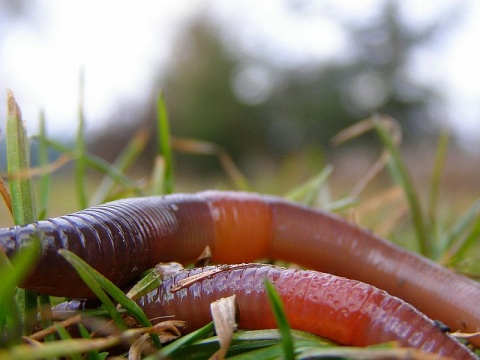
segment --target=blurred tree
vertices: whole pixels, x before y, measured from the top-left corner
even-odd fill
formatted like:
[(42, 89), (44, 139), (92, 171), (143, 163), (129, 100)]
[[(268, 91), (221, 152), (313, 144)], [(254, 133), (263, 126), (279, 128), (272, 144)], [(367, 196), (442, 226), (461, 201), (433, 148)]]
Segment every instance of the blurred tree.
[[(160, 74), (155, 83), (154, 90), (146, 107), (135, 107), (137, 111), (142, 108), (144, 113), (132, 114), (131, 102), (123, 101), (112, 118), (116, 122), (122, 121), (122, 126), (113, 128), (106, 132), (98, 132), (92, 140), (91, 148), (97, 153), (111, 160), (124, 146), (131, 136), (134, 128), (138, 127), (138, 122), (132, 122), (131, 119), (139, 119), (141, 126), (153, 130), (156, 113), (156, 93), (159, 89), (165, 93), (172, 134), (181, 137), (188, 137), (212, 142), (225, 148), (238, 162), (244, 157), (266, 151), (265, 142), (265, 122), (258, 107), (247, 105), (238, 100), (232, 89), (231, 77), (240, 60), (228, 53), (217, 35), (219, 30), (204, 17), (199, 17), (187, 27), (173, 52), (171, 65), (167, 74)], [(214, 166), (218, 167), (218, 160), (212, 157), (195, 157), (187, 156), (191, 163), (204, 168)], [(115, 142), (107, 148), (103, 146), (106, 137), (115, 138)], [(157, 151), (151, 146), (151, 153)]]
[(399, 3), (394, 0), (387, 0), (374, 22), (360, 25), (342, 23), (349, 37), (352, 60), (345, 64), (319, 64), (308, 72), (302, 71), (291, 71), (287, 76), (285, 85), (272, 101), (273, 107), (283, 118), (287, 117), (304, 125), (308, 142), (325, 143), (341, 129), (375, 112), (383, 113), (393, 116), (401, 123), (407, 139), (413, 141), (433, 134), (443, 119), (436, 118), (442, 113), (441, 93), (432, 85), (426, 85), (415, 79), (415, 75), (412, 71), (412, 57), (415, 51), (429, 44), (449, 26), (453, 25), (452, 20), (458, 18), (449, 13), (448, 19), (440, 18), (422, 28), (409, 26), (402, 20)]
[[(417, 81), (411, 71), (412, 57), (417, 49), (424, 47), (451, 24), (450, 19), (440, 18), (423, 27), (413, 27), (402, 19), (399, 2), (395, 0), (385, 0), (377, 18), (367, 24), (342, 24), (350, 40), (349, 62), (329, 62), (288, 70), (269, 63), (264, 54), (246, 54), (221, 37), (222, 29), (207, 17), (199, 17), (189, 26), (180, 42), (167, 75), (157, 79), (156, 90), (159, 86), (165, 91), (173, 132), (176, 136), (191, 137), (211, 141), (223, 146), (238, 159), (251, 158), (252, 154), (266, 153), (275, 157), (306, 148), (328, 149), (328, 140), (340, 130), (374, 112), (385, 113), (395, 117), (402, 125), (409, 138), (414, 134), (424, 137), (435, 130), (435, 118), (441, 111), (434, 110), (441, 107), (441, 96), (435, 88)], [(154, 116), (154, 106), (142, 117), (151, 121)]]
[(407, 139), (415, 139), (414, 134), (423, 138), (436, 130), (434, 117), (442, 113), (433, 109), (441, 106), (441, 94), (432, 86), (428, 86), (415, 79), (415, 75), (411, 72), (413, 56), (418, 49), (426, 46), (452, 24), (451, 19), (439, 18), (422, 27), (407, 25), (401, 14), (400, 2), (393, 0), (386, 0), (373, 22), (357, 24), (342, 23), (343, 27), (350, 40), (351, 59), (348, 63), (336, 62), (318, 64), (306, 69), (283, 70), (277, 77), (278, 84), (264, 101), (253, 105), (232, 92), (232, 80), (238, 68), (254, 67), (263, 54), (229, 54), (221, 42), (219, 30), (199, 22), (191, 27), (184, 47), (169, 74), (166, 87), (175, 131), (179, 134), (204, 138), (224, 145), (231, 151), (237, 154), (250, 150), (264, 150), (284, 153), (304, 147), (308, 144), (324, 148), (332, 136), (345, 127), (375, 112), (385, 113), (395, 117), (403, 126)]
[(172, 120), (172, 131), (180, 136), (193, 137), (214, 142), (225, 147), (234, 154), (247, 153), (261, 149), (265, 150), (264, 143), (265, 125), (259, 108), (242, 103), (234, 94), (231, 83), (232, 75), (240, 61), (229, 55), (217, 35), (218, 30), (205, 21), (193, 22), (187, 32), (187, 38), (183, 41), (174, 58), (175, 60), (164, 84), (170, 116)]

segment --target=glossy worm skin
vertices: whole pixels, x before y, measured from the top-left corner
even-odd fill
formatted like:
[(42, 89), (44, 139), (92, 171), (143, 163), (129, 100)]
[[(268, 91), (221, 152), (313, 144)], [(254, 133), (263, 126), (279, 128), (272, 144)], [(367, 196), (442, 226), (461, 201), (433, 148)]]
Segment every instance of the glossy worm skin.
[[(272, 282), (281, 298), (291, 327), (300, 330), (304, 330), (335, 341), (343, 345), (366, 346), (396, 340), (401, 346), (414, 347), (430, 353), (455, 359), (477, 359), (477, 357), (465, 347), (439, 329), (434, 322), (404, 301), (368, 284), (324, 273), (283, 268), (267, 265), (252, 264), (199, 268), (191, 270), (182, 270), (165, 280), (160, 287), (141, 298), (138, 302), (148, 317), (158, 322), (173, 319), (185, 320), (188, 325), (187, 331), (193, 331), (211, 321), (210, 302), (235, 294), (239, 312), (239, 329), (256, 329), (275, 328), (276, 324), (269, 305), (265, 290), (264, 280), (268, 279)], [(173, 293), (170, 289), (191, 275), (205, 274), (205, 276), (186, 285)]]
[(42, 238), (43, 248), (41, 258), (38, 265), (22, 286), (47, 294), (70, 297), (86, 297), (92, 294), (57, 251), (60, 247), (73, 251), (119, 286), (125, 285), (145, 270), (160, 262), (176, 261), (192, 262), (208, 244), (213, 251), (213, 261), (217, 263), (235, 263), (250, 262), (260, 258), (281, 259), (298, 263), (304, 266), (372, 284), (412, 304), (432, 318), (440, 320), (454, 330), (473, 332), (480, 330), (480, 284), (446, 269), (424, 258), (385, 241), (366, 230), (357, 227), (336, 216), (288, 202), (278, 198), (247, 193), (210, 191), (196, 194), (180, 194), (158, 197), (125, 199), (94, 207), (72, 214), (23, 226), (0, 230), (0, 245), (10, 257), (36, 234)]

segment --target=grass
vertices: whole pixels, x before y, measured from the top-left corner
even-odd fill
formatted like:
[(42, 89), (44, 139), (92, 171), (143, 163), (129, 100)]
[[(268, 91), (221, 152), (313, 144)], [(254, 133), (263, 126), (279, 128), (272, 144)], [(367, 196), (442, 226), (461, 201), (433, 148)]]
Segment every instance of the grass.
[[(63, 153), (63, 158), (73, 162), (76, 173), (76, 190), (79, 208), (121, 197), (172, 193), (175, 185), (172, 150), (217, 156), (236, 189), (252, 189), (252, 186), (238, 169), (225, 151), (214, 144), (190, 139), (175, 139), (170, 135), (167, 113), (162, 95), (158, 97), (157, 139), (159, 143), (156, 163), (148, 182), (137, 182), (125, 174), (145, 148), (149, 136), (139, 131), (112, 165), (87, 152), (83, 131), (83, 112), (81, 102), (79, 108), (79, 123), (75, 148), (70, 148), (46, 137), (43, 115), (38, 137), (40, 169), (31, 169), (29, 162), (29, 140), (24, 129), (20, 111), (13, 94), (8, 92), (7, 142), (8, 183), (0, 179), (0, 191), (17, 224), (25, 224), (45, 217), (48, 211), (52, 184), (51, 169), (57, 168), (48, 163), (46, 154), (49, 147)], [(163, 329), (154, 328), (136, 303), (110, 282), (72, 253), (62, 250), (62, 255), (68, 260), (103, 303), (102, 324), (106, 324), (105, 317), (113, 321), (118, 332), (113, 332), (106, 336), (92, 338), (92, 334), (81, 323), (77, 325), (80, 338), (72, 339), (61, 323), (52, 321), (48, 310), (53, 299), (16, 288), (34, 263), (39, 245), (38, 241), (10, 260), (0, 251), (0, 359), (30, 359), (39, 358), (56, 359), (66, 356), (79, 360), (86, 353), (89, 359), (104, 359), (108, 353), (105, 349), (126, 340), (138, 347), (138, 336), (149, 336), (156, 349), (154, 353), (146, 355), (145, 359), (156, 359), (167, 356), (173, 359), (205, 359), (219, 349), (218, 340), (213, 334), (212, 323), (162, 347)], [(386, 164), (394, 184), (402, 189), (403, 198), (409, 210), (410, 224), (409, 229), (420, 252), (446, 265), (459, 266), (470, 257), (480, 235), (480, 200), (475, 201), (451, 226), (446, 226), (439, 215), (439, 190), (448, 147), (448, 138), (445, 134), (440, 138), (431, 178), (429, 194), (425, 208), (402, 157), (389, 120), (377, 116), (362, 123), (360, 131), (355, 130), (355, 134), (371, 130), (376, 131), (385, 150), (378, 164)], [(226, 357), (233, 359), (286, 359), (328, 356), (338, 358), (383, 358), (389, 356), (407, 357), (403, 350), (387, 345), (365, 349), (341, 347), (312, 335), (289, 329), (281, 303), (272, 285), (266, 284), (270, 300), (280, 330), (240, 331), (234, 334)], [(318, 203), (319, 194), (326, 189), (333, 167), (327, 166), (309, 180), (289, 192), (285, 197), (311, 206)], [(360, 195), (366, 186), (375, 178), (375, 174), (361, 181), (362, 186), (356, 189), (353, 195), (325, 203), (324, 207), (332, 211), (353, 211), (361, 205)], [(94, 169), (104, 177), (95, 192), (89, 195), (88, 169)], [(132, 294), (144, 292), (160, 280), (152, 271), (134, 290)], [(38, 216), (31, 176), (38, 173), (39, 205)], [(141, 325), (141, 329), (133, 329), (127, 324), (125, 314), (129, 314)], [(38, 340), (44, 340), (42, 347), (32, 346), (37, 340), (39, 326), (46, 333)], [(85, 310), (82, 314), (83, 320), (91, 319), (92, 313)], [(37, 310), (42, 314), (41, 321), (36, 318)], [(25, 343), (23, 335), (29, 336), (30, 343)], [(38, 304), (43, 304), (43, 310), (38, 310)]]

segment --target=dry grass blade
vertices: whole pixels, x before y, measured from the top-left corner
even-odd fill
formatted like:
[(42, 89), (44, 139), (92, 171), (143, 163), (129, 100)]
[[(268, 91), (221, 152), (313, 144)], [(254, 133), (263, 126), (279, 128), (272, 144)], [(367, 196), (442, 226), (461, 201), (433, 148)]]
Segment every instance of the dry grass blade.
[(195, 267), (202, 267), (207, 266), (211, 262), (213, 254), (209, 246), (206, 246), (205, 248), (199, 256), (195, 261)]
[(408, 212), (408, 206), (406, 203), (402, 203), (398, 206), (397, 206), (381, 224), (375, 228), (375, 233), (381, 236), (386, 237), (395, 227), (401, 219), (405, 217)]
[(202, 155), (212, 155), (218, 157), (221, 166), (237, 188), (241, 190), (247, 190), (251, 189), (246, 178), (242, 173), (228, 153), (225, 149), (218, 145), (210, 142), (184, 138), (179, 138), (171, 137), (171, 144), (174, 149), (181, 152)]
[(4, 181), (3, 182), (2, 178), (9, 178), (9, 180), (15, 180), (28, 179), (32, 177), (52, 173), (59, 169), (65, 165), (72, 160), (72, 157), (66, 154), (64, 154), (53, 162), (45, 166), (31, 167), (22, 171), (17, 172), (12, 174), (0, 174), (0, 193), (3, 198), (5, 203), (11, 214), (13, 214), (12, 205), (12, 199)]
[(43, 339), (47, 336), (56, 332), (56, 327), (59, 326), (66, 328), (73, 325), (80, 323), (82, 320), (82, 316), (80, 315), (76, 315), (63, 321), (57, 323), (47, 328), (41, 330), (29, 336), (29, 339), (39, 341)]
[(163, 194), (166, 166), (165, 158), (161, 155), (157, 155), (154, 160), (154, 164), (150, 182), (150, 193), (152, 196), (161, 195)]
[[(374, 129), (374, 125), (372, 116), (356, 123), (341, 131), (330, 140), (335, 147), (343, 143), (359, 136), (365, 133)], [(392, 137), (395, 144), (400, 144), (402, 139), (402, 132), (400, 126), (397, 121), (393, 118), (385, 115), (380, 115), (379, 119), (383, 125), (390, 131)]]
[[(351, 140), (367, 132), (375, 129), (374, 120), (373, 118), (368, 118), (357, 123), (343, 130), (331, 139), (333, 146), (338, 146), (343, 143)], [(379, 173), (385, 166), (388, 161), (390, 154), (388, 150), (384, 149), (380, 155), (380, 156), (370, 168), (366, 174), (360, 179), (349, 194), (354, 197), (358, 196)], [(402, 138), (402, 132), (398, 123), (393, 118), (386, 116), (381, 116), (380, 121), (385, 128), (389, 131), (395, 145), (400, 145)]]
[(150, 353), (151, 349), (151, 347), (149, 343), (150, 336), (148, 334), (144, 334), (138, 339), (132, 345), (129, 350), (128, 355), (128, 359), (131, 360), (138, 360), (142, 358), (142, 354), (146, 353)]
[(144, 354), (150, 355), (159, 350), (155, 348), (152, 343), (150, 334), (155, 333), (158, 335), (162, 343), (169, 342), (179, 338), (181, 335), (179, 328), (186, 328), (186, 323), (178, 320), (172, 320), (161, 322), (150, 328), (143, 328), (146, 332), (135, 341), (129, 349), (128, 358), (130, 360), (134, 360), (141, 359)]
[(31, 167), (22, 171), (17, 172), (13, 174), (0, 174), (1, 177), (6, 177), (7, 175), (9, 179), (21, 179), (30, 178), (36, 176), (53, 173), (67, 164), (72, 160), (71, 156), (67, 154), (62, 154), (59, 158), (45, 166)]
[[(145, 148), (150, 137), (150, 134), (147, 129), (142, 127), (134, 135), (115, 160), (112, 165), (123, 173), (132, 165)], [(104, 176), (104, 177), (98, 186), (94, 194), (90, 200), (90, 205), (94, 205), (107, 202), (113, 190), (118, 183), (118, 181), (109, 176)]]
[(233, 335), (237, 328), (237, 324), (236, 319), (237, 311), (236, 295), (231, 296), (226, 298), (222, 298), (210, 304), (210, 308), (216, 332), (218, 336), (220, 344), (220, 349), (211, 356), (209, 360), (223, 360), (227, 353), (233, 337)]
[(160, 263), (155, 266), (155, 270), (157, 271), (160, 276), (161, 279), (164, 280), (173, 276), (183, 269), (183, 266), (179, 263), (174, 262), (170, 262), (168, 263)]
[[(38, 342), (51, 330), (43, 331), (24, 339), (28, 344), (16, 346), (4, 354), (0, 350), (0, 359), (6, 358), (25, 359), (32, 359), (78, 353), (85, 353), (89, 351), (105, 349), (119, 344), (125, 342), (131, 342), (136, 339), (133, 354), (142, 353), (152, 353), (157, 350), (152, 346), (150, 334), (154, 333), (159, 335), (162, 342), (168, 342), (178, 338), (181, 335), (179, 329), (186, 326), (185, 322), (181, 321), (165, 321), (154, 326), (134, 329), (129, 329), (121, 332), (111, 333), (106, 336), (89, 339), (85, 339), (63, 340), (45, 344)], [(79, 323), (80, 320), (77, 316), (60, 324), (67, 326)], [(92, 319), (102, 323), (104, 323), (104, 320)], [(89, 326), (95, 326), (99, 324), (89, 324)], [(91, 333), (92, 337), (97, 335)], [(142, 337), (149, 338), (146, 340)]]
[[(369, 199), (362, 201), (359, 206), (355, 210), (355, 214), (359, 220), (357, 220), (359, 224), (364, 223), (363, 219), (368, 218), (370, 214), (376, 215), (383, 214), (387, 214), (387, 216), (381, 218), (381, 221), (376, 221), (374, 226), (370, 226), (374, 229), (375, 233), (381, 236), (387, 236), (390, 232), (408, 212), (408, 205), (405, 200), (403, 194), (403, 189), (398, 186), (393, 186), (385, 190), (379, 192)], [(384, 209), (388, 209), (388, 211), (384, 211)]]
[(463, 339), (470, 339), (476, 337), (480, 337), (480, 330), (479, 332), (471, 333), (464, 333), (456, 332), (450, 333), (450, 335), (456, 338)]
[(12, 200), (5, 183), (1, 177), (0, 180), (0, 193), (11, 215), (12, 214), (13, 214), (12, 204)]
[(372, 212), (378, 212), (380, 208), (386, 204), (393, 203), (397, 204), (401, 202), (405, 203), (403, 196), (403, 189), (398, 186), (393, 186), (381, 191), (379, 191), (369, 198), (362, 201), (360, 205), (356, 209), (357, 212), (360, 218), (364, 217), (367, 213)]
[(63, 356), (70, 354), (84, 353), (89, 351), (103, 349), (117, 345), (126, 337), (124, 336), (116, 336), (98, 339), (81, 339), (65, 340), (46, 343), (41, 346), (33, 346), (30, 344), (21, 344), (8, 349), (0, 349), (0, 359), (15, 359), (30, 360)]
[(220, 270), (216, 269), (211, 269), (213, 270), (208, 270), (198, 274), (190, 276), (177, 282), (170, 288), (170, 293), (174, 293), (188, 287), (197, 282), (201, 281), (206, 278), (208, 278), (220, 272)]
[(195, 283), (203, 280), (221, 272), (227, 271), (240, 268), (249, 267), (260, 266), (264, 266), (261, 264), (234, 264), (232, 265), (220, 265), (213, 268), (194, 275), (192, 275), (177, 282), (170, 288), (170, 292), (173, 293), (190, 286)]

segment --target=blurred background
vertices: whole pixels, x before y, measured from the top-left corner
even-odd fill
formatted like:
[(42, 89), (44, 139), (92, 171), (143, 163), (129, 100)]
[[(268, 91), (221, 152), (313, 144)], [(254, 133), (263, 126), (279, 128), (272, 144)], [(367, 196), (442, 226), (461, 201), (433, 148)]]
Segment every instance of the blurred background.
[[(173, 135), (210, 141), (225, 148), (248, 176), (283, 177), (291, 179), (285, 187), (300, 182), (305, 166), (312, 174), (327, 163), (334, 163), (336, 177), (350, 186), (365, 171), (378, 152), (373, 137), (365, 137), (347, 146), (333, 148), (329, 140), (340, 130), (375, 113), (388, 114), (400, 122), (404, 135), (403, 145), (416, 177), (430, 171), (438, 135), (443, 129), (451, 132), (454, 143), (448, 167), (452, 185), (478, 195), (480, 135), (480, 3), (474, 0), (447, 1), (431, 0), (302, 0), (226, 1), (216, 0), (147, 1), (1, 0), (0, 5), (0, 87), (13, 89), (30, 133), (38, 131), (39, 113), (44, 111), (49, 136), (68, 143), (74, 140), (78, 117), (79, 94), (83, 93), (87, 137), (91, 151), (111, 161), (139, 128), (154, 129), (156, 95), (160, 90), (165, 93)], [(178, 160), (178, 171), (188, 176), (221, 172), (218, 161), (209, 157), (180, 156)], [(0, 112), (5, 113), (5, 91), (0, 91)], [(5, 169), (4, 138), (1, 143), (1, 168)], [(146, 156), (142, 161), (150, 168), (153, 157)], [(5, 129), (3, 119), (0, 123), (2, 135)]]

